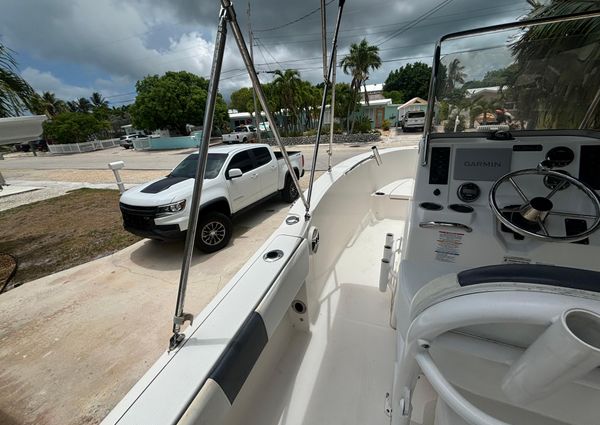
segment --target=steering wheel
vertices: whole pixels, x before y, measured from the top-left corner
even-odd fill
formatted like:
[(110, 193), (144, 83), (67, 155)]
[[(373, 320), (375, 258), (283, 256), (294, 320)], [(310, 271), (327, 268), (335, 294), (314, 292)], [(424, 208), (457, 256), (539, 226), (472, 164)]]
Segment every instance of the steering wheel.
[[(586, 238), (600, 227), (600, 199), (594, 190), (578, 179), (568, 175), (542, 167), (534, 169), (524, 169), (508, 173), (497, 180), (489, 191), (489, 205), (499, 221), (512, 231), (520, 235), (544, 241), (557, 242), (575, 242)], [(595, 214), (585, 214), (556, 210), (551, 198), (560, 190), (565, 189), (571, 186), (584, 193), (594, 208)], [(593, 220), (592, 224), (585, 230), (573, 235), (558, 235), (550, 234), (545, 224), (546, 220), (549, 216), (554, 216), (584, 220)], [(536, 175), (548, 180), (552, 179), (556, 186), (545, 196), (529, 198), (513, 178), (525, 175)], [(499, 207), (496, 197), (499, 186), (509, 183), (524, 203), (518, 207)]]

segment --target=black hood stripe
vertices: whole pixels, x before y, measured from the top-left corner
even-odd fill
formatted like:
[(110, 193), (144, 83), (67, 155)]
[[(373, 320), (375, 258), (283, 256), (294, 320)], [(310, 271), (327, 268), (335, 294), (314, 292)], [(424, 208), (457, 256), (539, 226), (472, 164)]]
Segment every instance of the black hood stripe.
[(152, 193), (152, 194), (161, 192), (176, 184), (189, 179), (188, 177), (172, 177), (168, 176), (160, 180), (151, 184), (142, 190), (140, 191), (143, 193)]

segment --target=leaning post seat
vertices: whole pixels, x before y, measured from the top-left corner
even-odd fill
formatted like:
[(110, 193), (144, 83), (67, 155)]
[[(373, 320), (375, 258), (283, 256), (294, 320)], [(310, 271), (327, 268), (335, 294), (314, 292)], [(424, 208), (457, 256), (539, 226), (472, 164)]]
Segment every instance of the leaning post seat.
[(564, 288), (576, 289), (594, 292), (600, 292), (600, 272), (559, 266), (531, 264), (503, 264), (497, 265), (485, 266), (463, 271), (457, 274), (458, 283), (462, 287), (486, 283), (509, 282), (519, 282), (554, 286)]
[[(482, 267), (442, 276), (429, 282), (416, 293), (412, 300), (410, 310), (410, 324), (399, 353), (399, 362), (394, 382), (394, 406), (407, 406), (411, 402), (405, 398), (414, 390), (418, 375), (423, 373), (434, 387), (440, 398), (467, 422), (476, 424), (505, 423), (489, 416), (455, 390), (454, 385), (499, 402), (539, 414), (549, 411), (559, 420), (566, 420), (567, 411), (554, 405), (521, 403), (513, 394), (508, 394), (474, 384), (476, 388), (470, 388), (472, 384), (453, 373), (445, 357), (448, 348), (455, 351), (455, 355), (495, 363), (486, 382), (497, 382), (498, 391), (503, 382), (503, 390), (515, 387), (515, 374), (507, 373), (510, 366), (527, 357), (528, 348), (544, 344), (535, 344), (553, 325), (568, 316), (585, 316), (596, 321), (593, 332), (583, 331), (581, 339), (585, 342), (589, 333), (595, 341), (600, 333), (600, 272), (555, 266), (506, 264)], [(572, 391), (576, 386), (594, 392), (600, 388), (600, 377), (594, 365), (570, 380), (569, 360), (564, 358), (565, 374), (562, 385), (552, 389), (557, 394)], [(534, 330), (516, 345), (505, 339), (507, 326)], [(585, 398), (578, 398), (571, 407), (582, 413), (585, 409)], [(404, 425), (409, 423), (410, 414), (407, 412), (392, 422)], [(541, 373), (529, 363), (527, 369), (534, 372), (536, 378), (547, 376), (547, 369)]]

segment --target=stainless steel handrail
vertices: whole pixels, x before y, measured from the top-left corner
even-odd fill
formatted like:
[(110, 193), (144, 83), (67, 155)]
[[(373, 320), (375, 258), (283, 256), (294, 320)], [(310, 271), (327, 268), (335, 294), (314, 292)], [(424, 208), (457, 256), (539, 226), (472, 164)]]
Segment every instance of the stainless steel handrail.
[(469, 233), (472, 232), (472, 228), (466, 225), (459, 223), (452, 222), (436, 221), (429, 221), (427, 222), (423, 222), (419, 223), (419, 228), (456, 228), (462, 230)]

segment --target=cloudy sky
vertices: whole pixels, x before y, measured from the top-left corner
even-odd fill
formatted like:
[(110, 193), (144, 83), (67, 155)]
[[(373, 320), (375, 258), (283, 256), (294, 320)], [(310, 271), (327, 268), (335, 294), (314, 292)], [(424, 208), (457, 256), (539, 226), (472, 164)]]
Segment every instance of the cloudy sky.
[[(186, 70), (206, 77), (210, 69), (219, 3), (215, 0), (0, 0), (0, 41), (15, 51), (21, 75), (38, 91), (51, 91), (67, 101), (99, 91), (114, 105), (132, 102), (135, 96), (135, 82), (147, 74), (160, 74), (170, 70)], [(525, 0), (502, 0), (494, 2), (474, 0), (346, 0), (341, 28), (339, 50), (341, 55), (347, 52), (350, 44), (366, 37), (370, 43), (379, 45), (384, 65), (370, 77), (370, 83), (383, 82), (390, 71), (408, 62), (421, 61), (431, 63), (432, 43), (442, 34), (468, 28), (513, 21), (527, 13), (529, 6)], [(284, 68), (297, 68), (303, 78), (316, 83), (322, 81), (322, 65), (319, 12), (310, 14), (320, 6), (320, 0), (250, 0), (253, 27), (256, 39), (255, 62), (259, 70), (266, 71)], [(227, 98), (232, 91), (249, 84), (236, 50), (234, 40), (229, 37), (220, 90)], [(328, 31), (332, 32), (337, 11), (337, 1), (327, 0)], [(247, 1), (235, 3), (241, 27), (247, 29)], [(348, 77), (338, 71), (338, 81), (349, 81)], [(270, 74), (260, 74), (261, 82), (270, 81)]]

